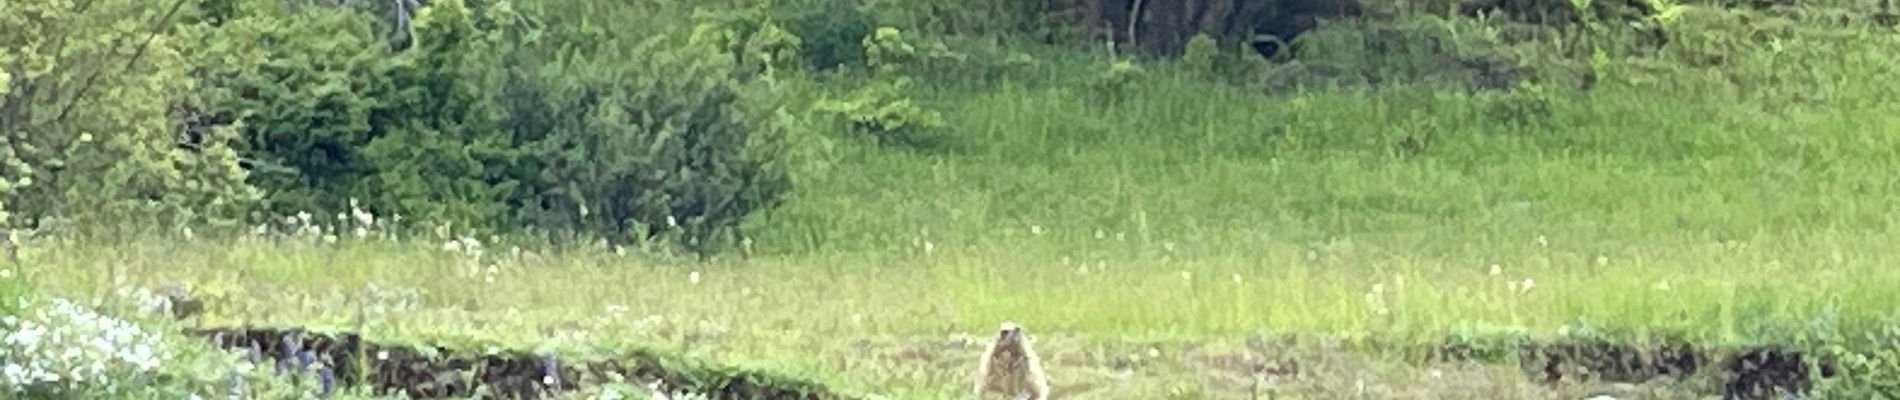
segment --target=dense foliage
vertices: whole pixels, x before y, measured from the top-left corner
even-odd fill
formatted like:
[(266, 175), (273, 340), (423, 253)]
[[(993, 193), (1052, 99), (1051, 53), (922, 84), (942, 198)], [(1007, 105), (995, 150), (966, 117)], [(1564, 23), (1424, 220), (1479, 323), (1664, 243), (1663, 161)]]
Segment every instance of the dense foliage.
[(790, 182), (777, 165), (783, 130), (760, 98), (769, 96), (767, 84), (742, 87), (765, 67), (789, 68), (783, 61), (757, 60), (797, 48), (797, 39), (772, 24), (729, 27), (710, 22), (702, 24), (730, 37), (723, 41), (683, 29), (660, 28), (641, 37), (607, 38), (572, 8), (522, 14), (506, 1), (438, 1), (421, 8), (393, 10), (297, 2), (175, 2), (162, 9), (128, 1), (94, 2), (24, 1), (0, 9), (0, 29), (6, 46), (0, 56), (4, 168), (0, 207), (9, 227), (44, 228), (54, 221), (118, 228), (244, 223), (303, 213), (330, 215), (354, 209), (480, 231), (515, 231), (527, 226), (620, 239), (643, 239), (667, 231), (682, 231), (693, 244), (730, 231), (747, 215), (772, 205)]
[[(16, 280), (32, 270), (47, 288), (118, 266), (313, 285), (405, 275), (436, 290), (430, 302), (473, 308), (579, 302), (687, 310), (703, 330), (724, 330), (704, 314), (842, 335), (776, 335), (802, 348), (859, 335), (905, 334), (1017, 317), (1098, 337), (1165, 331), (1182, 336), (1291, 328), (1342, 336), (1432, 333), (1470, 321), (1546, 329), (1577, 315), (1607, 316), (1617, 324), (1787, 344), (1835, 360), (1837, 396), (1861, 399), (1900, 391), (1900, 340), (1878, 306), (1898, 277), (1881, 273), (1879, 244), (1900, 221), (1900, 181), (1883, 172), (1898, 164), (1900, 40), (1891, 6), (1842, 1), (1338, 0), (714, 0), (704, 1), (404, 0), (0, 0), (0, 218), (9, 256), (0, 267), (0, 365), (0, 391), (74, 397), (53, 380), (148, 384), (160, 353), (84, 353), (128, 368), (94, 368), (62, 353), (88, 336), (120, 335), (120, 349), (157, 344), (122, 322), (61, 301), (11, 302), (46, 289)], [(585, 269), (629, 260), (625, 244), (779, 256), (742, 275), (709, 268), (662, 280), (667, 271)], [(145, 252), (118, 253), (132, 241), (62, 236), (63, 231), (118, 234), (169, 231)], [(855, 276), (799, 268), (849, 265), (922, 267)], [(595, 260), (584, 246), (535, 248), (544, 241), (613, 241)], [(192, 243), (209, 228), (252, 232), (216, 244)], [(1845, 304), (1852, 308), (1838, 327), (1813, 310)], [(23, 259), (13, 257), (18, 237), (43, 234)], [(1806, 324), (1812, 330), (1773, 335), (1748, 328)], [(949, 374), (891, 379), (922, 388)], [(570, 265), (587, 283), (541, 267)]]
[(0, 216), (11, 225), (36, 225), (57, 222), (149, 221), (155, 223), (228, 222), (243, 216), (257, 196), (247, 183), (230, 144), (240, 137), (229, 121), (204, 120), (198, 112), (216, 101), (216, 91), (200, 89), (208, 84), (193, 73), (216, 67), (191, 64), (202, 56), (245, 57), (191, 44), (217, 35), (203, 24), (181, 23), (183, 0), (159, 5), (130, 1), (73, 2), (54, 0), (9, 1), (0, 15), (0, 123)]
[[(862, 133), (882, 144), (933, 150), (974, 141), (951, 133), (955, 118), (929, 97), (933, 90), (1027, 80), (1061, 86), (1097, 107), (1118, 107), (1155, 79), (1209, 80), (1269, 91), (1423, 83), (1500, 92), (1470, 95), (1490, 119), (1524, 130), (1550, 126), (1553, 88), (1588, 89), (1603, 81), (1738, 93), (1771, 106), (1874, 100), (1837, 96), (1852, 88), (1844, 77), (1886, 73), (1874, 60), (1821, 64), (1833, 47), (1787, 44), (1840, 36), (1869, 39), (1840, 44), (1872, 55), (1889, 43), (1868, 36), (1864, 19), (1781, 9), (1721, 8), (1654, 2), (1426, 1), (1368, 8), (1374, 16), (1320, 26), (1318, 18), (1361, 15), (1362, 5), (1352, 1), (1210, 2), (1194, 9), (1112, 1), (868, 1), (836, 0), (725, 1), (685, 6), (649, 0), (625, 5), (514, 0), (353, 2), (228, 0), (151, 5), (123, 0), (19, 0), (0, 10), (0, 221), (19, 229), (61, 226), (125, 229), (253, 224), (302, 213), (324, 216), (362, 211), (460, 231), (533, 232), (634, 241), (668, 237), (703, 251), (744, 240), (737, 229), (793, 192), (798, 158), (825, 140), (798, 129)], [(1050, 45), (1097, 50), (1106, 40), (1113, 53), (1083, 64), (1052, 67), (1020, 50)], [(1264, 61), (1233, 37), (1238, 25), (1284, 37), (1261, 39), (1306, 50)], [(1718, 69), (1702, 78), (1656, 78), (1675, 66)], [(1182, 58), (1162, 70), (1142, 56), (1177, 53)], [(1163, 40), (1160, 53), (1144, 53), (1140, 40)], [(1133, 6), (1153, 15), (1127, 16)]]

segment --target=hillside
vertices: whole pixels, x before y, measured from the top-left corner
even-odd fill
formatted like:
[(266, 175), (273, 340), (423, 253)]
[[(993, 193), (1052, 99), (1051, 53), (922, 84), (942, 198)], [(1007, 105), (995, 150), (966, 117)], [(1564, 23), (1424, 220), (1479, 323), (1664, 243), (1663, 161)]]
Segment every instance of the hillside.
[(0, 14), (0, 221), (9, 229), (0, 300), (0, 392), (27, 398), (241, 397), (258, 398), (514, 395), (595, 398), (645, 397), (650, 387), (717, 398), (967, 398), (978, 358), (1004, 321), (1024, 325), (1060, 398), (1668, 398), (1895, 398), (1900, 361), (1890, 292), (1900, 287), (1894, 232), (1900, 225), (1899, 42), (1890, 5), (1841, 2), (1333, 1), (920, 0), (632, 1), (449, 0), (358, 3), (232, 0), (173, 2), (14, 0)]

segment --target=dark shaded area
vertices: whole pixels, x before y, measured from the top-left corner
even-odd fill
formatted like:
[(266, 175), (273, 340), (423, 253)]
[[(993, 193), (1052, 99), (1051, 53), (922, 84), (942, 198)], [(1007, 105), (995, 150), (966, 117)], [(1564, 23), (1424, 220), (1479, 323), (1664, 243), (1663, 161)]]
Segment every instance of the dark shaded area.
[[(1073, 24), (1089, 27), (1091, 36), (1136, 49), (1150, 55), (1169, 57), (1178, 56), (1189, 39), (1198, 34), (1206, 34), (1224, 44), (1248, 43), (1270, 59), (1283, 50), (1280, 46), (1313, 29), (1326, 19), (1363, 16), (1363, 6), (1356, 0), (1069, 0), (1051, 8), (1080, 18)], [(1279, 43), (1255, 41), (1258, 36), (1273, 36)]]
[(1457, 362), (1470, 361), (1494, 363), (1516, 361), (1531, 380), (1545, 384), (1582, 381), (1639, 384), (1662, 378), (1713, 377), (1719, 379), (1723, 400), (1779, 399), (1783, 393), (1806, 394), (1814, 388), (1814, 378), (1834, 378), (1838, 371), (1833, 360), (1808, 354), (1798, 350), (1773, 347), (1754, 347), (1722, 349), (1699, 345), (1686, 339), (1664, 336), (1653, 337), (1642, 342), (1599, 338), (1574, 338), (1555, 341), (1535, 342), (1520, 336), (1499, 336), (1485, 338), (1453, 337), (1435, 346), (1414, 347), (1394, 343), (1370, 344), (1371, 348), (1417, 355), (1427, 362)]
[[(1779, 398), (1780, 393), (1806, 393), (1813, 387), (1811, 379), (1817, 371), (1821, 377), (1833, 377), (1837, 372), (1833, 362), (1815, 359), (1797, 351), (1773, 348), (1759, 348), (1733, 353), (1722, 365), (1729, 375), (1723, 387), (1726, 399), (1760, 399)], [(1810, 368), (1819, 368), (1815, 372)]]
[(1530, 346), (1521, 351), (1519, 355), (1523, 368), (1536, 380), (1547, 383), (1554, 383), (1567, 378), (1614, 382), (1638, 383), (1665, 376), (1691, 376), (1710, 365), (1706, 350), (1682, 341), (1669, 340), (1646, 345), (1619, 344), (1608, 340), (1592, 339)]
[[(1485, 14), (1509, 18), (1520, 21), (1560, 27), (1586, 23), (1586, 18), (1577, 7), (1567, 0), (1471, 0), (1459, 4), (1459, 13), (1470, 17)], [(1589, 18), (1599, 21), (1620, 22), (1639, 20), (1656, 12), (1653, 6), (1643, 0), (1611, 0), (1609, 1), (1593, 1), (1589, 8), (1590, 13)]]
[(323, 333), (294, 329), (248, 328), (214, 328), (188, 331), (226, 349), (245, 351), (258, 362), (268, 358), (280, 374), (291, 373), (295, 378), (314, 373), (325, 391), (345, 386), (367, 385), (378, 395), (400, 393), (411, 398), (466, 398), (475, 394), (477, 388), (486, 387), (492, 395), (525, 399), (553, 398), (577, 382), (605, 382), (610, 375), (641, 382), (660, 381), (660, 390), (702, 393), (716, 399), (776, 399), (837, 400), (848, 399), (815, 383), (757, 371), (703, 365), (646, 351), (637, 351), (600, 361), (565, 361), (520, 351), (485, 351), (434, 346), (413, 346), (366, 342), (356, 333)]

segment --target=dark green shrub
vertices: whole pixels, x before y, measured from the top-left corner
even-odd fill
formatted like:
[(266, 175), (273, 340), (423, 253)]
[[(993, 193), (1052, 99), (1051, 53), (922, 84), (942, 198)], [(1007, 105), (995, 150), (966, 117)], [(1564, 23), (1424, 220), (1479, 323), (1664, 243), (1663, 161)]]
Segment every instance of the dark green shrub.
[(821, 100), (814, 105), (815, 110), (832, 114), (842, 118), (854, 132), (868, 135), (881, 144), (923, 149), (931, 149), (943, 146), (946, 139), (941, 130), (947, 125), (940, 112), (916, 104), (907, 94), (911, 81), (905, 77), (892, 80), (875, 82), (854, 92), (848, 98)]
[(748, 75), (770, 74), (779, 70), (791, 68), (801, 62), (800, 53), (802, 40), (783, 27), (771, 14), (771, 10), (758, 6), (754, 6), (735, 11), (720, 11), (709, 9), (695, 9), (694, 18), (695, 22), (689, 40), (693, 45), (708, 46), (726, 51), (739, 67), (736, 72)]
[(780, 114), (769, 113), (746, 100), (744, 89), (734, 75), (733, 59), (718, 47), (677, 45), (660, 36), (633, 46), (585, 58), (567, 59), (538, 76), (553, 114), (550, 131), (520, 134), (545, 137), (534, 149), (534, 159), (543, 165), (535, 185), (536, 197), (527, 211), (536, 225), (552, 229), (578, 231), (620, 240), (641, 240), (676, 231), (687, 248), (706, 252), (730, 243), (745, 216), (776, 205), (791, 185), (779, 161), (784, 144)]
[(1147, 69), (1131, 60), (1124, 59), (1114, 61), (1108, 64), (1099, 72), (1086, 81), (1086, 88), (1104, 101), (1110, 104), (1117, 104), (1127, 99), (1137, 84), (1144, 80), (1148, 74)]
[(875, 20), (849, 0), (784, 0), (777, 3), (773, 13), (779, 16), (791, 34), (802, 40), (801, 55), (807, 65), (819, 70), (827, 70), (845, 66), (855, 66), (864, 64), (865, 56), (862, 40), (873, 32)]
[(143, 2), (116, 0), (91, 2), (79, 12), (58, 1), (10, 0), (0, 11), (0, 154), (0, 203), (10, 226), (35, 226), (58, 219), (85, 225), (129, 230), (148, 223), (166, 226), (194, 222), (228, 223), (244, 215), (255, 196), (228, 145), (236, 136), (228, 124), (210, 123), (187, 132), (179, 123), (181, 110), (200, 106), (188, 53), (199, 50), (179, 44), (193, 43), (202, 30), (196, 27), (175, 27), (178, 7), (155, 7)]
[(393, 53), (375, 33), (371, 16), (348, 8), (311, 7), (284, 18), (282, 28), (262, 35), (263, 47), (270, 49), (264, 67), (237, 80), (239, 94), (229, 107), (246, 116), (246, 155), (254, 159), (252, 183), (269, 191), (269, 206), (280, 215), (308, 212), (324, 215), (346, 212), (352, 199), (360, 199), (364, 208), (380, 214), (403, 214), (411, 220), (490, 228), (506, 226), (513, 201), (521, 196), (514, 167), (518, 144), (503, 128), (503, 111), (494, 101), (499, 90), (491, 48), (494, 37), (476, 27), (477, 18), (459, 1), (438, 1), (415, 15), (411, 46)]
[(372, 195), (361, 183), (377, 171), (361, 149), (374, 138), (369, 118), (382, 105), (380, 97), (389, 91), (390, 55), (371, 32), (367, 19), (352, 12), (320, 9), (301, 13), (281, 20), (281, 28), (267, 32), (257, 40), (270, 51), (262, 68), (238, 77), (232, 86), (242, 96), (235, 96), (226, 106), (245, 115), (243, 154), (255, 161), (251, 182), (268, 193), (268, 206), (280, 216), (312, 211), (322, 215), (346, 210), (349, 197)]
[(458, 0), (436, 1), (419, 13), (414, 22), (415, 42), (389, 71), (393, 91), (381, 96), (382, 106), (371, 116), (371, 129), (378, 134), (360, 149), (376, 171), (367, 183), (366, 198), (376, 212), (409, 214), (423, 221), (464, 223), (480, 227), (502, 227), (508, 222), (510, 203), (522, 189), (511, 174), (520, 148), (502, 127), (503, 109), (493, 102), (499, 87), (489, 34), (476, 28), (471, 12)]

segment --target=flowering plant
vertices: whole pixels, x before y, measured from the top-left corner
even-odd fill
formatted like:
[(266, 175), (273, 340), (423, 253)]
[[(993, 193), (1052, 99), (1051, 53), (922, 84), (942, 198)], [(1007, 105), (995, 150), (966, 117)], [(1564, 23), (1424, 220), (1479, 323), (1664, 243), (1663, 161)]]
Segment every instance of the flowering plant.
[(145, 385), (158, 376), (158, 368), (173, 356), (161, 342), (161, 337), (127, 321), (103, 315), (66, 300), (39, 301), (24, 297), (12, 297), (0, 301), (11, 302), (18, 314), (0, 316), (0, 392), (32, 398), (71, 398), (79, 394), (117, 394)]

